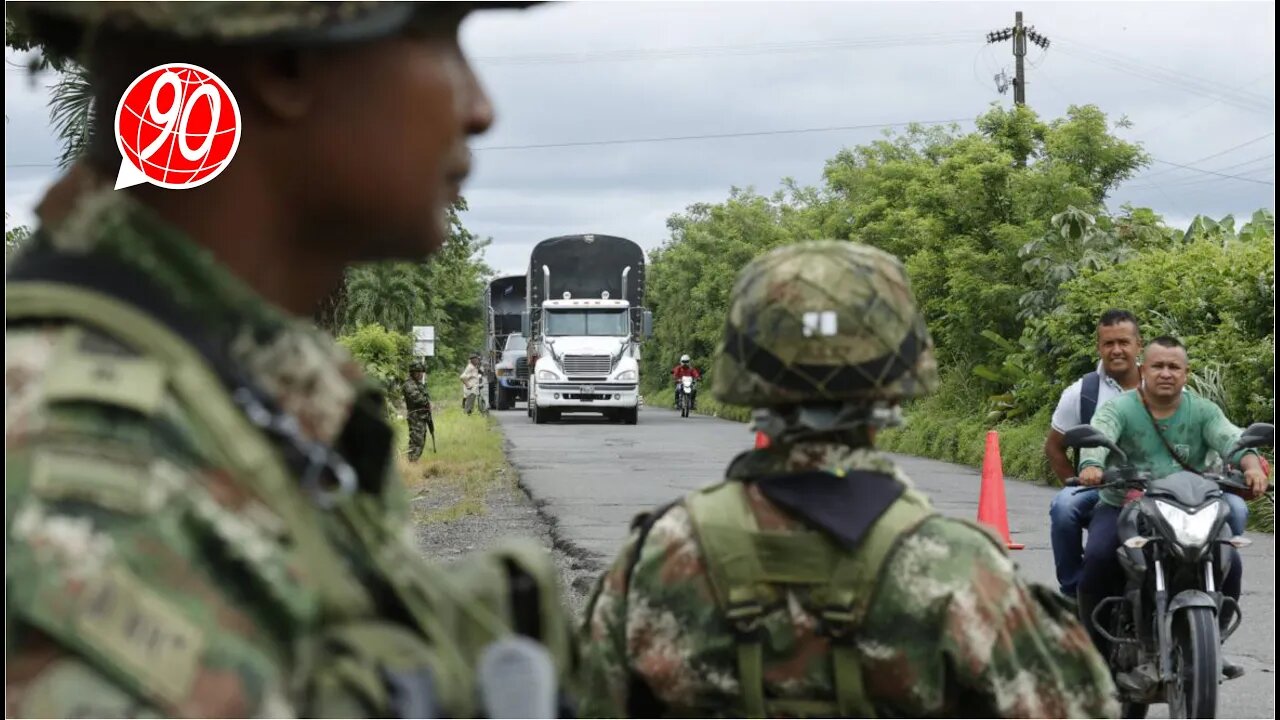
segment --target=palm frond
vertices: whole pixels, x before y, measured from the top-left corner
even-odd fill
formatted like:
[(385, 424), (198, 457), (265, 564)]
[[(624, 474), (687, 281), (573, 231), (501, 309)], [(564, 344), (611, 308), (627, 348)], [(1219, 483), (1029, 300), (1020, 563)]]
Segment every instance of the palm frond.
[(51, 88), (52, 96), (49, 104), (51, 121), (56, 135), (62, 142), (63, 149), (58, 161), (59, 167), (64, 169), (87, 151), (94, 122), (95, 109), (87, 71), (79, 66), (70, 66), (63, 74), (58, 83)]

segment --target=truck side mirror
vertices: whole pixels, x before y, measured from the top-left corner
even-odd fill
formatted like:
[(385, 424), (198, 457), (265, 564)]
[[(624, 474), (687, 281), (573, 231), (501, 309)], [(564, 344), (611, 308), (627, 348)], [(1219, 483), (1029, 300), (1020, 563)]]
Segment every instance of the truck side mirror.
[(642, 334), (645, 339), (651, 338), (653, 335), (653, 316), (651, 311), (645, 310), (644, 309), (642, 317)]
[(521, 313), (521, 334), (527, 337), (530, 335), (530, 314), (527, 310)]

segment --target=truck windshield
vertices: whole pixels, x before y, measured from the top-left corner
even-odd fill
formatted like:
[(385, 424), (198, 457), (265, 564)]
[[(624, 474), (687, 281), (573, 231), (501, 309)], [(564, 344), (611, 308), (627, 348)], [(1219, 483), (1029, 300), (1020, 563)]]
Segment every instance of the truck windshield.
[(547, 312), (546, 334), (550, 336), (624, 336), (629, 334), (628, 314), (625, 309), (617, 310), (555, 310)]
[(503, 347), (503, 351), (525, 351), (527, 348), (527, 344), (526, 339), (521, 335), (517, 334), (513, 334), (508, 336)]

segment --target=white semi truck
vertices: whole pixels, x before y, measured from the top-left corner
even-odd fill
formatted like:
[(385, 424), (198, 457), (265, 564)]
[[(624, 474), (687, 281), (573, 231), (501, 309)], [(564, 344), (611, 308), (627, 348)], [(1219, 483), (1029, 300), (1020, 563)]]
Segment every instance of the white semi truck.
[(652, 315), (644, 308), (645, 286), (645, 252), (635, 242), (616, 236), (589, 234), (560, 236), (540, 242), (531, 253), (528, 276), (528, 308), (526, 327), (530, 371), (528, 413), (535, 424), (558, 420), (563, 413), (593, 412), (620, 423), (638, 423), (641, 341), (652, 333)]

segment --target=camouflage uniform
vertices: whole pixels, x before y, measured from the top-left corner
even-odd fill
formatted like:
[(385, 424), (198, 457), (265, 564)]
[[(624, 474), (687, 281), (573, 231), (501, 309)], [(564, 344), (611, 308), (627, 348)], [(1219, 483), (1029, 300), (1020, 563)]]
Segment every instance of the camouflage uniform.
[[(571, 636), (554, 587), (555, 570), (544, 552), (521, 544), (442, 570), (424, 561), (416, 544), (380, 394), (348, 355), (310, 322), (284, 316), (177, 229), (79, 164), (52, 189), (40, 208), (41, 227), (7, 277), (5, 433), (6, 535), (6, 717), (165, 717), (464, 716), (479, 714), (477, 658), (490, 641), (533, 630), (551, 653), (562, 681), (568, 676)], [(176, 35), (201, 34), (247, 35), (264, 28), (295, 35), (360, 16), (389, 33), (396, 25), (376, 22), (387, 6), (367, 4), (253, 3), (248, 4), (81, 3), (53, 10), (71, 17), (82, 11), (101, 21), (115, 11)], [(511, 604), (529, 600), (531, 623), (514, 618)], [(164, 321), (170, 315), (190, 320), (189, 336)], [(244, 382), (234, 394), (221, 379), (224, 370)], [(49, 262), (62, 269), (61, 280), (40, 279)], [(66, 268), (90, 272), (71, 280)], [(408, 18), (412, 7), (390, 8)], [(114, 292), (93, 287), (116, 282)]]
[[(580, 633), (587, 673), (583, 713), (588, 716), (740, 716), (750, 714), (741, 643), (757, 644), (764, 715), (834, 717), (847, 699), (858, 716), (1101, 717), (1118, 714), (1109, 673), (1067, 604), (1051, 590), (1022, 582), (1001, 544), (977, 525), (932, 514), (891, 459), (853, 438), (873, 423), (872, 401), (923, 394), (936, 383), (928, 339), (900, 265), (888, 255), (847, 243), (807, 243), (775, 251), (745, 268), (735, 288), (725, 342), (718, 356), (714, 391), (721, 400), (774, 409), (757, 415), (757, 426), (774, 440), (772, 448), (743, 453), (730, 464), (725, 481), (642, 517), (592, 595)], [(699, 497), (732, 485), (740, 494), (755, 535), (783, 547), (796, 537), (837, 539), (804, 510), (784, 506), (766, 492), (807, 478), (832, 487), (851, 477), (852, 501), (862, 502), (862, 483), (879, 478), (921, 506), (923, 521), (893, 537), (881, 569), (853, 602), (864, 608), (860, 623), (844, 638), (836, 632), (830, 597), (802, 583), (751, 587), (749, 598), (762, 598), (747, 634), (723, 596), (704, 532), (692, 508)], [(849, 637), (856, 662), (856, 692), (841, 698), (837, 667)], [(874, 364), (889, 349), (909, 358), (895, 376), (890, 363)], [(876, 373), (870, 383), (840, 377), (839, 366)], [(848, 557), (866, 555), (879, 518)], [(863, 413), (861, 421), (842, 422), (840, 412)], [(840, 349), (823, 356), (823, 337)], [(790, 355), (760, 363), (762, 352)], [(791, 414), (809, 399), (809, 415)]]
[[(409, 432), (409, 443), (408, 456), (411, 461), (417, 461), (422, 454), (428, 429), (432, 422), (431, 400), (425, 380), (420, 382), (409, 376), (402, 385), (402, 394), (405, 400)], [(422, 371), (422, 365), (416, 362), (411, 368), (411, 374), (414, 370)]]

